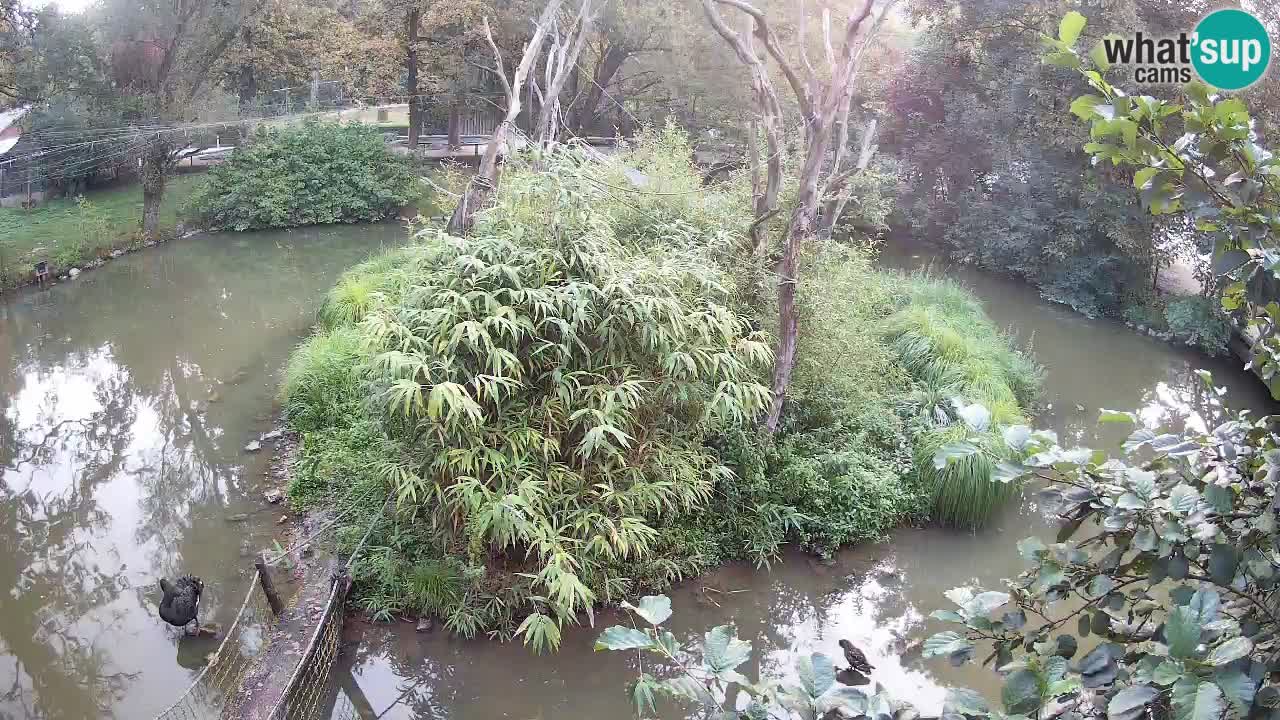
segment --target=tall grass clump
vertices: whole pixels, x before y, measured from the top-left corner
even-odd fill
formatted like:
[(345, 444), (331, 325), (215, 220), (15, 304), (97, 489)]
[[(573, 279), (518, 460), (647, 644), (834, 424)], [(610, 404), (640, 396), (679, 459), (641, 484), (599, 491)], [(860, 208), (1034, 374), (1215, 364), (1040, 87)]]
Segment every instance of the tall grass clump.
[(932, 517), (943, 524), (973, 528), (985, 524), (997, 508), (1020, 492), (1016, 485), (1001, 480), (995, 470), (999, 460), (1013, 455), (1003, 439), (1004, 428), (1025, 423), (1023, 408), (1032, 401), (1041, 381), (1042, 370), (1030, 357), (1012, 347), (1008, 339), (990, 322), (974, 295), (956, 282), (921, 274), (901, 278), (906, 285), (905, 306), (884, 322), (885, 333), (902, 365), (917, 383), (913, 398), (921, 428), (915, 437), (914, 466), (920, 485), (931, 498)]
[(350, 420), (350, 410), (359, 408), (360, 386), (357, 367), (363, 357), (360, 335), (352, 327), (338, 327), (312, 336), (302, 343), (289, 358), (280, 392), (286, 418), (292, 428), (300, 432), (314, 431), (338, 425), (346, 425)]

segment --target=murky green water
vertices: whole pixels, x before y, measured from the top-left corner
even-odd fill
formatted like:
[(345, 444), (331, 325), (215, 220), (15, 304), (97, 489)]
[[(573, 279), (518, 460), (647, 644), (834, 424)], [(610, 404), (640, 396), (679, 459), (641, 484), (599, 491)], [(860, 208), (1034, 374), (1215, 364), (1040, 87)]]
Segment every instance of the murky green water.
[[(150, 718), (183, 690), (213, 643), (183, 639), (156, 616), (158, 577), (192, 572), (206, 580), (201, 619), (226, 622), (239, 602), (250, 560), (242, 555), (272, 545), (279, 511), (262, 503), (264, 455), (245, 454), (242, 446), (270, 427), (279, 371), (291, 347), (309, 330), (319, 298), (343, 269), (405, 234), (399, 225), (382, 225), (270, 233), (201, 235), (127, 256), (47, 290), (22, 291), (0, 298), (0, 649), (0, 718)], [(245, 521), (227, 519), (248, 512)]]
[[(1051, 534), (1032, 498), (1010, 505), (994, 525), (979, 533), (903, 528), (883, 543), (849, 549), (827, 567), (795, 553), (766, 571), (737, 564), (674, 590), (672, 628), (681, 638), (701, 633), (715, 624), (732, 621), (757, 650), (751, 672), (786, 673), (799, 653), (821, 651), (839, 658), (838, 640), (846, 637), (865, 650), (875, 669), (870, 679), (929, 713), (938, 712), (947, 685), (965, 685), (999, 696), (995, 675), (972, 665), (957, 669), (940, 660), (923, 661), (911, 643), (941, 628), (927, 616), (947, 603), (942, 592), (959, 585), (980, 584), (993, 588), (1023, 567), (1013, 543), (1029, 534)], [(558, 654), (535, 658), (518, 645), (451, 639), (439, 631), (419, 635), (409, 623), (391, 626), (349, 622), (349, 647), (336, 675), (340, 688), (365, 717), (474, 720), (493, 718), (620, 718), (634, 715), (623, 687), (636, 671), (634, 656), (591, 650), (600, 628), (616, 622), (616, 615), (597, 616), (597, 627), (568, 630)], [(1034, 290), (1018, 283), (955, 268), (949, 271), (975, 288), (993, 319), (1024, 343), (1029, 342), (1048, 372), (1038, 426), (1056, 429), (1063, 443), (1101, 446), (1121, 440), (1122, 431), (1099, 437), (1094, 424), (1099, 408), (1138, 409), (1147, 423), (1212, 422), (1222, 408), (1202, 390), (1193, 369), (1209, 368), (1237, 406), (1266, 411), (1270, 405), (1260, 384), (1228, 359), (1217, 361), (1135, 334), (1119, 323), (1090, 320), (1040, 299)], [(897, 267), (917, 267), (924, 259), (905, 254), (885, 261)], [(666, 717), (682, 716), (668, 707)]]

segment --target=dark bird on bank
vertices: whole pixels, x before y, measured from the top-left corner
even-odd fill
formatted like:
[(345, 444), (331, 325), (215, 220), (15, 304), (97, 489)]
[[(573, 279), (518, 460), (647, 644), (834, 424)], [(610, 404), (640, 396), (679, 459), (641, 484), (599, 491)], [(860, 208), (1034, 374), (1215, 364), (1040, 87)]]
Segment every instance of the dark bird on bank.
[(159, 582), (163, 595), (159, 609), (159, 616), (166, 622), (177, 627), (185, 627), (194, 621), (196, 622), (196, 633), (200, 632), (197, 615), (200, 598), (203, 588), (202, 579), (187, 574), (172, 582), (162, 578)]
[(867, 676), (872, 671), (873, 667), (868, 661), (864, 653), (856, 647), (847, 639), (840, 639), (839, 644), (843, 650), (845, 658), (851, 669)]

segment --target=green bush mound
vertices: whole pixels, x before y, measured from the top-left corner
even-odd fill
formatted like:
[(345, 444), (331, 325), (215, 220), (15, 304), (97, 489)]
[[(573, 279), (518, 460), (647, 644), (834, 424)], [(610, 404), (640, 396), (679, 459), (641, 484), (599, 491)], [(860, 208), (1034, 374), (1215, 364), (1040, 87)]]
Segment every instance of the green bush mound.
[(1231, 331), (1227, 316), (1223, 313), (1219, 299), (1201, 296), (1189, 296), (1175, 299), (1168, 302), (1165, 313), (1165, 318), (1169, 329), (1176, 339), (1198, 348), (1209, 355), (1220, 355), (1225, 353), (1231, 337)]
[(893, 275), (873, 269), (864, 253), (831, 252), (812, 258), (808, 265), (802, 336), (794, 376), (779, 434), (772, 443), (762, 443), (755, 431), (734, 430), (715, 442), (736, 476), (720, 484), (717, 492), (726, 500), (710, 518), (692, 518), (680, 536), (683, 542), (695, 541), (714, 564), (731, 559), (747, 559), (762, 563), (777, 555), (784, 543), (795, 542), (811, 552), (826, 556), (846, 544), (883, 539), (885, 533), (918, 511), (920, 498), (910, 485), (912, 462), (909, 414), (903, 401), (912, 390), (912, 381), (899, 364), (889, 343), (874, 330), (902, 302)]
[[(371, 535), (367, 561), (356, 569), (355, 599), (375, 618), (431, 613), (460, 635), (521, 636), (537, 649), (557, 645), (561, 626), (592, 605), (659, 589), (733, 558), (767, 562), (791, 541), (823, 555), (849, 543), (873, 540), (924, 511), (928, 497), (914, 469), (918, 381), (904, 366), (883, 324), (913, 301), (900, 276), (875, 270), (865, 255), (833, 246), (808, 259), (801, 350), (780, 434), (762, 437), (756, 422), (768, 398), (770, 343), (755, 327), (767, 327), (771, 309), (747, 306), (738, 257), (747, 193), (738, 182), (716, 191), (683, 192), (701, 187), (683, 138), (668, 132), (641, 135), (616, 162), (587, 162), (570, 150), (539, 158), (536, 169), (519, 157), (509, 160), (495, 204), (478, 215), (476, 228), (466, 240), (423, 231), (415, 243), (359, 265), (344, 274), (323, 302), (316, 334), (297, 349), (288, 367), (281, 398), (290, 422), (303, 436), (302, 459), (289, 491), (296, 505), (354, 508), (342, 532), (353, 544), (388, 499), (396, 510)], [(621, 201), (627, 166), (644, 168), (648, 193)]]
[(238, 148), (226, 163), (214, 167), (184, 205), (184, 212), (200, 225), (210, 228), (237, 231), (384, 220), (420, 194), (407, 162), (391, 153), (377, 128), (364, 125), (309, 121), (301, 125), (280, 127), (262, 126), (243, 147)]
[(953, 281), (918, 274), (905, 279), (908, 305), (886, 320), (884, 329), (902, 365), (918, 383), (913, 400), (921, 428), (915, 436), (915, 472), (924, 491), (931, 497), (932, 519), (951, 526), (978, 527), (985, 523), (996, 509), (1019, 492), (1015, 484), (997, 478), (997, 460), (1013, 456), (1003, 437), (1004, 429), (1027, 422), (1022, 410), (1035, 396), (1042, 378), (1042, 370), (1027, 354), (1017, 351), (991, 322), (972, 293)]

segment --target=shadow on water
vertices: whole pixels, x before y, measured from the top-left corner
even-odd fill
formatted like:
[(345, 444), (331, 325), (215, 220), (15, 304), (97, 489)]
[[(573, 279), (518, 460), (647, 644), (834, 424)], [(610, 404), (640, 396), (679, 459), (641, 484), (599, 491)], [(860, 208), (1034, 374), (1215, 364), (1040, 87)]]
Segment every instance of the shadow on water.
[[(750, 676), (763, 667), (769, 674), (788, 675), (797, 654), (819, 651), (840, 659), (839, 639), (846, 638), (865, 651), (874, 668), (868, 680), (936, 715), (948, 685), (964, 685), (998, 697), (996, 675), (971, 664), (957, 669), (942, 660), (922, 660), (920, 642), (942, 626), (927, 616), (949, 603), (942, 594), (952, 587), (980, 584), (993, 589), (1023, 568), (1014, 542), (1030, 534), (1053, 535), (1030, 493), (1021, 502), (1009, 504), (987, 529), (974, 533), (928, 528), (903, 528), (883, 543), (863, 545), (841, 552), (829, 566), (793, 552), (767, 570), (737, 563), (674, 589), (672, 629), (682, 639), (698, 636), (713, 625), (731, 621), (756, 648)], [(567, 629), (559, 653), (536, 658), (518, 644), (451, 639), (441, 632), (417, 634), (412, 624), (378, 625), (349, 621), (347, 650), (338, 669), (339, 690), (352, 699), (362, 718), (441, 718), (469, 720), (485, 718), (624, 717), (634, 714), (625, 688), (638, 669), (633, 655), (593, 651), (597, 632), (621, 618), (607, 612), (597, 616), (597, 627)], [(956, 267), (945, 272), (976, 290), (992, 319), (1022, 344), (1030, 344), (1047, 373), (1036, 425), (1057, 430), (1063, 443), (1114, 448), (1126, 431), (1095, 427), (1099, 408), (1138, 410), (1147, 425), (1214, 424), (1222, 412), (1219, 399), (1205, 392), (1193, 370), (1208, 368), (1236, 406), (1269, 413), (1271, 404), (1261, 384), (1228, 359), (1218, 360), (1134, 334), (1120, 323), (1086, 318), (1044, 300), (1024, 284)], [(884, 259), (889, 267), (915, 269), (930, 259), (908, 253)], [(682, 717), (682, 712), (667, 706), (663, 717)]]
[[(148, 718), (172, 701), (202, 664), (208, 649), (187, 642), (155, 616), (158, 577), (190, 572), (206, 579), (201, 618), (225, 623), (239, 601), (250, 562), (241, 555), (270, 545), (278, 528), (259, 500), (265, 457), (244, 454), (242, 446), (271, 424), (278, 372), (292, 346), (309, 330), (319, 299), (341, 270), (405, 234), (401, 226), (385, 225), (242, 235), (205, 234), (126, 256), (51, 289), (19, 292), (0, 303), (0, 547), (0, 718)], [(248, 512), (242, 523), (227, 519)]]

